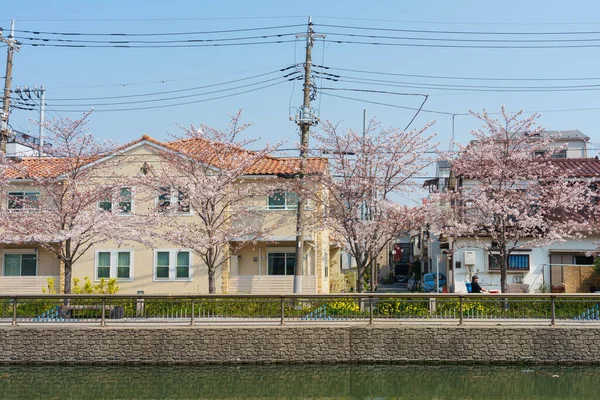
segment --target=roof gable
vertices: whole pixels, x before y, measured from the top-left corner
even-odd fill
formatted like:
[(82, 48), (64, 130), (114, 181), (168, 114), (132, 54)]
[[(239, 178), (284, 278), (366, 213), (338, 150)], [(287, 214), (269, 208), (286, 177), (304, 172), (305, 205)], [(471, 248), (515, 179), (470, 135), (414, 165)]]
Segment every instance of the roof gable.
[[(147, 135), (143, 135), (141, 138), (120, 147), (106, 156), (90, 157), (89, 161), (83, 168), (89, 168), (111, 159), (117, 155), (129, 152), (143, 146), (149, 146), (158, 150), (179, 152), (186, 156), (192, 157), (196, 154), (200, 154), (207, 144), (205, 140), (198, 138), (183, 139), (170, 142), (161, 142)], [(54, 157), (25, 157), (14, 160), (26, 171), (26, 176), (21, 176), (18, 168), (9, 172), (9, 178), (16, 179), (26, 179), (33, 176), (47, 178), (60, 176), (69, 170), (70, 164), (67, 159)], [(267, 155), (245, 171), (245, 175), (277, 175), (294, 174), (300, 172), (300, 158), (280, 158)], [(327, 170), (327, 158), (307, 158), (307, 173), (321, 174)], [(231, 153), (234, 158), (239, 151), (239, 156), (251, 153), (251, 151), (235, 147)], [(219, 145), (212, 143), (211, 148), (218, 149)], [(213, 167), (218, 168), (218, 164)]]

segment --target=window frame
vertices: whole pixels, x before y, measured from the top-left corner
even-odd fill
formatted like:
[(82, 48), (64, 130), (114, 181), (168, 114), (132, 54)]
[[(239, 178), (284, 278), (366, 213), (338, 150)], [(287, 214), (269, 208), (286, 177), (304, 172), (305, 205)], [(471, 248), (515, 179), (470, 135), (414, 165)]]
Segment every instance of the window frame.
[[(135, 201), (134, 203), (135, 191), (135, 186), (127, 186), (118, 187), (118, 190), (113, 193), (110, 198), (106, 198), (97, 202), (97, 208), (102, 211), (107, 212), (115, 213), (115, 215), (125, 216), (129, 216), (134, 214), (134, 209)], [(129, 212), (123, 212), (119, 206), (118, 209), (119, 211), (115, 212), (114, 204), (119, 205), (124, 202), (121, 201), (122, 197), (121, 193), (123, 189), (129, 189), (130, 193), (130, 198), (129, 202), (130, 204), (130, 208)], [(110, 210), (105, 209), (100, 205), (103, 203), (110, 203)]]
[[(96, 249), (94, 255), (94, 282), (99, 282), (103, 279), (115, 279), (120, 282), (130, 282), (134, 280), (134, 267), (135, 263), (134, 261), (135, 257), (134, 253), (134, 249), (128, 248), (118, 248), (116, 249)], [(130, 257), (129, 262), (129, 278), (122, 278), (118, 277), (118, 253), (129, 253)], [(99, 260), (99, 253), (109, 253), (110, 255), (109, 276), (102, 278), (98, 276)]]
[[(295, 260), (296, 256), (295, 252), (295, 248), (291, 247), (269, 247), (266, 251), (266, 275), (271, 276), (293, 276), (295, 273), (295, 268), (297, 267), (297, 263), (294, 264), (294, 270), (291, 275), (287, 273), (288, 266), (287, 261), (290, 254), (293, 254)], [(270, 269), (269, 262), (271, 254), (276, 254), (279, 253), (284, 253), (284, 268), (285, 274), (274, 274), (270, 273)]]
[[(193, 281), (194, 264), (193, 263), (193, 253), (190, 249), (184, 248), (158, 248), (153, 250), (153, 273), (152, 278), (154, 282), (172, 282), (179, 281), (186, 282)], [(165, 278), (161, 278), (157, 277), (158, 259), (158, 254), (163, 252), (168, 253), (169, 255), (169, 276)], [(189, 255), (188, 264), (188, 277), (177, 277), (177, 268), (182, 266), (177, 265), (177, 255), (183, 252), (187, 252)]]
[[(277, 190), (271, 195), (267, 195), (267, 210), (297, 210), (299, 202), (299, 196), (295, 192), (285, 189)], [(271, 206), (271, 199), (274, 197), (275, 193), (283, 193), (283, 206)], [(293, 194), (296, 200), (295, 203), (288, 204), (289, 194)]]
[[(40, 191), (30, 191), (23, 190), (19, 191), (6, 191), (6, 209), (10, 212), (35, 212), (39, 210), (39, 203), (41, 196)], [(21, 204), (21, 206), (17, 208), (11, 208), (11, 198), (14, 198), (17, 193), (22, 194), (23, 202), (27, 194), (33, 194), (37, 197), (38, 205), (37, 207), (25, 207), (25, 204)]]
[(550, 158), (555, 159), (566, 159), (568, 155), (567, 149), (563, 149), (559, 151), (557, 151), (551, 154)]
[[(517, 253), (515, 254), (509, 254), (509, 267), (507, 268), (507, 272), (527, 272), (531, 270), (531, 258), (530, 254)], [(510, 257), (527, 257), (527, 268), (510, 268)], [(501, 272), (501, 267), (494, 267), (493, 258), (494, 255), (498, 255), (498, 253), (491, 253), (491, 251), (488, 255), (488, 271), (493, 272)]]
[[(39, 276), (39, 253), (37, 249), (2, 249), (2, 273), (1, 277), (22, 277)], [(5, 255), (16, 255), (14, 254), (22, 256), (26, 254), (28, 255), (32, 254), (35, 255), (36, 267), (35, 271), (35, 275), (22, 275), (22, 257), (21, 257), (19, 269), (19, 275), (6, 275)]]
[[(182, 210), (182, 207), (180, 203), (182, 198), (186, 196), (184, 188), (169, 187), (165, 186), (158, 189), (157, 194), (155, 198), (155, 208), (157, 213), (165, 215), (170, 214), (185, 216), (193, 215), (193, 211), (189, 203), (187, 206), (187, 210)], [(168, 200), (161, 200), (161, 196), (166, 196), (167, 193), (163, 193), (163, 189), (168, 189), (168, 194), (169, 195)], [(165, 207), (160, 206), (161, 201), (168, 201), (169, 204)], [(180, 197), (180, 193), (184, 195)], [(167, 190), (164, 190), (164, 192), (167, 192)]]

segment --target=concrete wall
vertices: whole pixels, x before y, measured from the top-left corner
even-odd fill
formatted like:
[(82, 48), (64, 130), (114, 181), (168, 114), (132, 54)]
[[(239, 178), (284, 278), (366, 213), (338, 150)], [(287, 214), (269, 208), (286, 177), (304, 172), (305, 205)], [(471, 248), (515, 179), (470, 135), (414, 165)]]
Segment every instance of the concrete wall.
[(430, 362), (505, 363), (529, 362), (534, 363), (600, 363), (600, 327), (460, 327), (440, 326), (436, 327), (394, 326), (313, 326), (299, 327), (174, 327), (170, 328), (152, 327), (127, 328), (95, 327), (0, 327), (0, 363), (126, 363), (130, 364), (151, 363), (195, 363), (199, 364), (220, 363), (324, 363), (347, 362)]

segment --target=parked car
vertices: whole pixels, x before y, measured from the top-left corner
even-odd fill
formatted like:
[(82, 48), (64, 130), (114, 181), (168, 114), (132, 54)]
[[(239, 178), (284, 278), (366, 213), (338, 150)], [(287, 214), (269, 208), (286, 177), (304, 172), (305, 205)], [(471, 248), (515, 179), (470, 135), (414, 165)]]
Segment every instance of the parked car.
[(438, 289), (438, 284), (435, 280), (439, 278), (439, 290), (441, 291), (444, 284), (446, 284), (446, 279), (445, 275), (440, 273), (438, 278), (438, 274), (434, 273), (429, 273), (424, 275), (423, 276), (423, 289), (427, 292), (434, 292)]

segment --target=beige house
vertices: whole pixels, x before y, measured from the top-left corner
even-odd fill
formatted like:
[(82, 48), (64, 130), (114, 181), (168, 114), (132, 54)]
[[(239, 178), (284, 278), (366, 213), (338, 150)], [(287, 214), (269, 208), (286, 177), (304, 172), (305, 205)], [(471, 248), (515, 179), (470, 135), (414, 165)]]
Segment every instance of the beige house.
[[(116, 278), (120, 294), (208, 294), (207, 268), (193, 252), (166, 242), (156, 244), (151, 248), (136, 241), (124, 244), (104, 243), (92, 247), (73, 266), (73, 278), (89, 277), (94, 283), (104, 278)], [(249, 206), (259, 209), (263, 216), (261, 222), (273, 227), (269, 235), (254, 244), (245, 246), (226, 261), (217, 273), (217, 287), (221, 293), (260, 293), (279, 294), (292, 293), (295, 261), (295, 233), (297, 198), (293, 192), (285, 192), (283, 196), (257, 196)], [(1, 244), (2, 265), (0, 280), (0, 294), (41, 294), (49, 278), (53, 278), (58, 292), (64, 286), (64, 273), (58, 259), (50, 253), (34, 245), (19, 245)], [(324, 230), (309, 230), (305, 235), (305, 259), (303, 263), (303, 293), (329, 293), (329, 268), (339, 269), (339, 248), (330, 241), (329, 232)], [(115, 165), (109, 162), (111, 155), (94, 161), (98, 173), (96, 178), (100, 182), (113, 176), (134, 177), (144, 168), (151, 167), (158, 162), (157, 152), (164, 149), (165, 144), (173, 147), (177, 142), (162, 143), (146, 136), (120, 149), (126, 161)], [(299, 159), (269, 157), (240, 177), (240, 184), (250, 179), (254, 182), (272, 182), (280, 176), (298, 171)], [(122, 213), (122, 218), (156, 209), (159, 202), (166, 199), (151, 198), (141, 187), (122, 186), (118, 205), (128, 211)], [(21, 180), (15, 180), (3, 189), (1, 206), (19, 213), (18, 205), (11, 204), (10, 198), (31, 198), (42, 195), (39, 190)], [(47, 171), (55, 167), (56, 159), (25, 158), (20, 161), (28, 164), (31, 171)], [(309, 168), (320, 173), (326, 173), (327, 163), (325, 159), (309, 158)], [(192, 212), (183, 210), (172, 218), (197, 218)], [(325, 204), (310, 209), (309, 213), (323, 216)], [(111, 198), (98, 204), (98, 208), (111, 209)], [(168, 200), (172, 205), (178, 203), (177, 193), (173, 193)]]

